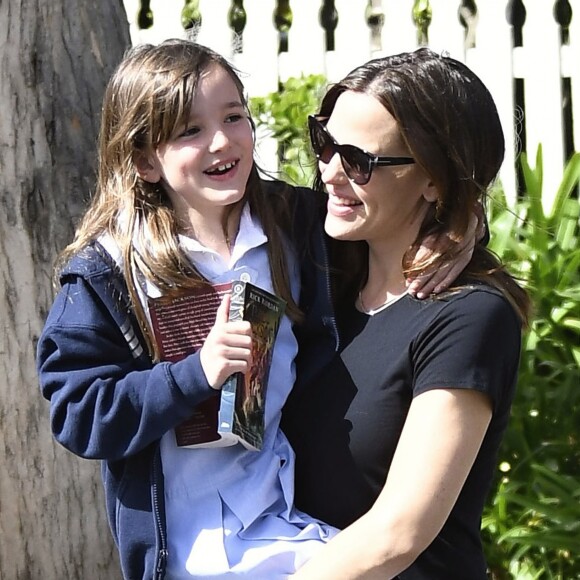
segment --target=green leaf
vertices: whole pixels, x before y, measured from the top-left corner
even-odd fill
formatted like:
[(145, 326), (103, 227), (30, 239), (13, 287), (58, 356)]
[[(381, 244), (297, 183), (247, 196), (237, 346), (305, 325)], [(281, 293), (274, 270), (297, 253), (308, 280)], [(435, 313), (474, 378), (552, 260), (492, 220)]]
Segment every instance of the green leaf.
[(566, 165), (561, 183), (557, 191), (552, 208), (548, 214), (548, 218), (557, 220), (561, 219), (564, 206), (568, 199), (573, 189), (577, 186), (580, 181), (580, 151), (573, 154), (570, 160)]

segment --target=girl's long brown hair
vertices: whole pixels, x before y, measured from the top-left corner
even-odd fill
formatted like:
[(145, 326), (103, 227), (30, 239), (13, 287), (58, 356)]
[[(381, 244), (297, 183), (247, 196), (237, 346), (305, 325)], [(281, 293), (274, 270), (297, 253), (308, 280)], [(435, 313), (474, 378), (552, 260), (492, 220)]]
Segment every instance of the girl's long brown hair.
[[(186, 40), (174, 39), (156, 45), (139, 45), (129, 50), (108, 83), (104, 96), (99, 137), (98, 174), (96, 192), (76, 232), (74, 240), (61, 254), (57, 262), (56, 275), (67, 261), (84, 247), (104, 234), (109, 234), (117, 244), (123, 256), (123, 272), (133, 307), (153, 359), (157, 360), (159, 355), (148, 320), (138, 296), (135, 273), (139, 272), (165, 294), (175, 293), (207, 283), (190, 262), (178, 243), (178, 226), (172, 205), (161, 184), (150, 184), (138, 176), (134, 163), (137, 155), (152, 151), (186, 125), (200, 77), (210, 66), (220, 66), (229, 74), (238, 89), (241, 100), (247, 106), (243, 86), (235, 70), (226, 59), (208, 48)], [(280, 195), (274, 199), (265, 190), (254, 163), (241, 204), (248, 202), (252, 213), (258, 218), (268, 238), (268, 254), (274, 290), (287, 302), (287, 312), (292, 319), (300, 318), (300, 311), (292, 297), (282, 237), (277, 225), (285, 211)], [(224, 234), (227, 221), (227, 214), (224, 220)]]

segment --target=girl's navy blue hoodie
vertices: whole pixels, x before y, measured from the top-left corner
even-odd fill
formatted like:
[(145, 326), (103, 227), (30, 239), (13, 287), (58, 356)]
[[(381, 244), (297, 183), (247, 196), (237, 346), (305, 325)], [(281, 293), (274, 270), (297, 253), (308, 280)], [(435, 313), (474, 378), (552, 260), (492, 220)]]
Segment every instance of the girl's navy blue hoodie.
[[(101, 460), (109, 524), (119, 551), (123, 575), (127, 579), (163, 579), (167, 557), (163, 477), (159, 447), (161, 436), (190, 415), (193, 408), (214, 392), (207, 382), (197, 353), (175, 363), (164, 362), (153, 365), (130, 304), (124, 279), (117, 265), (96, 241), (75, 256), (60, 274), (61, 289), (52, 306), (38, 344), (37, 363), (42, 394), (49, 400), (53, 435), (59, 443), (80, 457)], [(321, 218), (323, 211), (320, 195), (308, 190), (271, 183), (264, 186), (290, 194), (292, 223), (287, 234), (296, 246), (301, 266), (301, 306), (306, 319), (295, 328), (300, 347), (300, 372), (309, 373), (322, 365), (337, 347), (338, 336), (330, 298), (330, 280), (328, 272), (328, 254)]]

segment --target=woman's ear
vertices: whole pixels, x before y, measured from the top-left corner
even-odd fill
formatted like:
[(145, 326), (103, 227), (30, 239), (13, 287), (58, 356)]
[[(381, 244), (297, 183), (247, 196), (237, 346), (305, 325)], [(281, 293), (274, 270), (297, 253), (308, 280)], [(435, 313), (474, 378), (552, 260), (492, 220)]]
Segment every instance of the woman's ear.
[(426, 201), (430, 203), (436, 202), (439, 198), (439, 194), (436, 187), (433, 182), (429, 181), (426, 188), (423, 193), (423, 196)]
[(138, 174), (143, 180), (152, 183), (158, 183), (161, 178), (160, 172), (157, 167), (157, 165), (153, 157), (147, 155), (143, 152), (136, 152), (133, 156), (133, 163)]

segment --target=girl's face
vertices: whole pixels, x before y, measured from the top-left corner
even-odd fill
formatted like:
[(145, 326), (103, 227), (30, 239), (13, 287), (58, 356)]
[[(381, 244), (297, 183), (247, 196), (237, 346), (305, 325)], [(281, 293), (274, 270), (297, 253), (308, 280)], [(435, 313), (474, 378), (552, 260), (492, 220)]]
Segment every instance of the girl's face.
[(253, 163), (253, 134), (249, 119), (236, 85), (228, 73), (221, 66), (215, 65), (205, 71), (198, 84), (187, 127), (158, 148), (147, 160), (145, 170), (138, 168), (141, 177), (153, 183), (162, 181), (178, 216), (184, 218), (192, 210), (204, 216), (222, 215), (225, 207), (242, 199)]
[[(414, 240), (430, 203), (436, 200), (437, 194), (427, 175), (417, 163), (408, 165), (375, 167), (368, 184), (358, 185), (350, 181), (345, 172), (339, 155), (335, 154), (327, 164), (319, 161), (321, 177), (329, 197), (325, 231), (332, 237), (343, 240), (364, 240), (370, 243), (388, 242), (393, 250), (400, 249), (403, 253)], [(327, 130), (339, 144), (351, 144), (376, 155), (384, 156), (407, 157), (411, 156), (400, 135), (396, 121), (378, 100), (368, 94), (346, 91), (339, 96), (326, 126)]]

